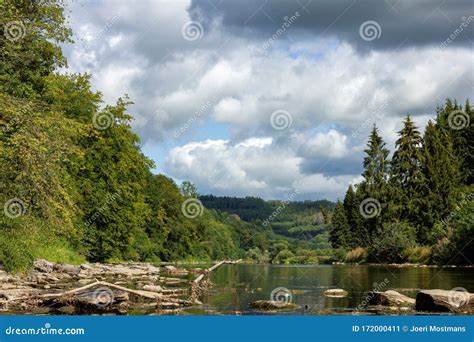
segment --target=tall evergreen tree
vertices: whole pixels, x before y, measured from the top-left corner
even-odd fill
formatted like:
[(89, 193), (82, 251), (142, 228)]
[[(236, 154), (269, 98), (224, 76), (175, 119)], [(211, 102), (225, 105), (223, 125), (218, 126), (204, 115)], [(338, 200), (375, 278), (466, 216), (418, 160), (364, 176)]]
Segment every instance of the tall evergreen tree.
[(371, 239), (377, 228), (381, 226), (382, 218), (382, 214), (387, 206), (387, 184), (389, 168), (390, 163), (388, 159), (389, 151), (385, 143), (379, 134), (376, 125), (374, 124), (365, 150), (366, 156), (363, 163), (364, 169), (362, 175), (364, 179), (358, 187), (358, 198), (362, 199), (372, 198), (379, 202), (381, 206), (382, 212), (371, 218), (366, 218), (361, 221), (364, 230)]
[[(391, 174), (390, 181), (396, 190), (392, 202), (398, 209), (398, 215), (400, 220), (406, 220), (410, 222), (417, 228), (423, 224), (420, 214), (423, 199), (421, 195), (424, 185), (423, 163), (424, 163), (423, 157), (422, 140), (420, 133), (408, 114), (403, 124), (405, 126), (398, 132), (399, 136), (396, 142), (396, 149), (393, 156), (391, 164)], [(421, 235), (417, 236), (421, 239)]]
[(424, 225), (420, 229), (424, 228), (425, 230), (419, 233), (424, 241), (434, 242), (435, 237), (430, 232), (433, 226), (454, 209), (458, 196), (461, 177), (458, 159), (454, 153), (453, 149), (453, 145), (448, 131), (435, 126), (430, 120), (426, 128), (424, 136), (424, 161), (423, 168), (425, 183), (423, 194), (424, 199), (422, 212)]
[(351, 246), (349, 241), (351, 237), (350, 229), (345, 210), (343, 205), (339, 200), (336, 205), (334, 213), (331, 221), (330, 236), (330, 242), (334, 248), (347, 248)]
[(360, 199), (354, 189), (352, 185), (349, 185), (348, 189), (346, 192), (343, 204), (347, 219), (349, 224), (350, 236), (347, 240), (348, 246), (352, 247), (365, 246), (369, 243), (369, 236), (365, 226), (362, 225), (363, 216), (361, 216), (359, 207), (360, 203)]
[(382, 138), (378, 133), (378, 130), (375, 124), (374, 125), (370, 135), (367, 147), (364, 151), (367, 155), (364, 159), (363, 165), (364, 169), (362, 175), (364, 179), (363, 183), (367, 192), (372, 193), (378, 192), (383, 188), (386, 183), (388, 178), (389, 164), (388, 158), (389, 150), (385, 147), (386, 145)]

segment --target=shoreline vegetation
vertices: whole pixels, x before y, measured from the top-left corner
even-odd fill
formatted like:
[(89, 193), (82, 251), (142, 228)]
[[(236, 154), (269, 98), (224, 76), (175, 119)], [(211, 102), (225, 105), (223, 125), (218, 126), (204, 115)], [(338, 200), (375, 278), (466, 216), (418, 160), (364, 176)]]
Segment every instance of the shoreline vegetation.
[(344, 201), (265, 201), (251, 196), (247, 198), (200, 196), (194, 184), (184, 181), (180, 187), (169, 177), (153, 174), (154, 163), (142, 153), (139, 138), (131, 129), (132, 115), (127, 112), (132, 103), (126, 95), (114, 104), (105, 104), (101, 93), (92, 89), (89, 74), (58, 72), (68, 65), (61, 49), (61, 44), (74, 43), (62, 3), (6, 0), (0, 4), (4, 22), (21, 21), (24, 35), (12, 41), (5, 33), (0, 35), (0, 183), (2, 187), (0, 198), (4, 210), (0, 218), (0, 263), (6, 272), (24, 274), (33, 269), (35, 260), (44, 259), (57, 263), (170, 262), (177, 260), (208, 260), (247, 259), (275, 264), (307, 264), (337, 262), (410, 262), (465, 265), (474, 260), (473, 147), (473, 114), (468, 100), (463, 107), (450, 99), (437, 110), (435, 120), (429, 122), (422, 137), (409, 115), (405, 120), (392, 157), (374, 125), (365, 152), (363, 182), (348, 188)]

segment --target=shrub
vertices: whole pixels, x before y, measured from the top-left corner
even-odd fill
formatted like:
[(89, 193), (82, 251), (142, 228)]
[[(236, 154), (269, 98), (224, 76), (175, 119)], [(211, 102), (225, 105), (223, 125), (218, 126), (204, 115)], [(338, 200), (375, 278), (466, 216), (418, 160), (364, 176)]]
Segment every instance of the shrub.
[(416, 246), (414, 247), (409, 247), (403, 251), (403, 255), (406, 261), (410, 262), (411, 263), (415, 263), (426, 264), (430, 262), (431, 258), (431, 247), (427, 246)]
[(391, 222), (389, 223), (385, 223), (378, 229), (376, 234), (372, 237), (372, 242), (368, 249), (369, 259), (378, 262), (400, 263), (404, 261), (403, 251), (409, 247), (413, 247), (416, 240), (416, 229), (407, 222)]
[(277, 264), (287, 264), (291, 261), (289, 260), (294, 257), (294, 254), (289, 250), (285, 249), (285, 250), (280, 251), (277, 255), (273, 260), (272, 263)]
[(354, 249), (353, 249), (346, 254), (345, 258), (345, 262), (354, 263), (364, 262), (367, 258), (368, 256), (368, 252), (366, 248), (358, 247)]

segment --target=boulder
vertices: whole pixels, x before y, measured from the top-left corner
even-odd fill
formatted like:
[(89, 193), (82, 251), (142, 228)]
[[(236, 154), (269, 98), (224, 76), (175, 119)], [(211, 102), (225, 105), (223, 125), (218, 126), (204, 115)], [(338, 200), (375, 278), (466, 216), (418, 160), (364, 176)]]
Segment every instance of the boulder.
[(367, 293), (368, 303), (371, 305), (396, 306), (415, 306), (415, 299), (411, 298), (393, 290), (389, 290), (384, 292), (378, 292), (376, 291)]
[(325, 291), (324, 290), (324, 295), (328, 297), (343, 297), (347, 296), (348, 292), (342, 289), (329, 289)]
[(298, 308), (295, 304), (278, 301), (263, 300), (259, 300), (253, 302), (248, 305), (251, 309), (268, 311), (277, 310), (292, 310)]
[(34, 269), (40, 272), (45, 273), (49, 273), (53, 272), (53, 269), (55, 264), (46, 260), (42, 259), (37, 259), (39, 260), (35, 260), (33, 264)]
[(75, 266), (70, 264), (64, 263), (59, 263), (54, 265), (53, 269), (58, 272), (61, 272), (76, 276), (77, 275), (80, 273), (81, 269), (79, 266)]
[(434, 289), (435, 290), (423, 290), (418, 293), (416, 299), (416, 310), (419, 311), (444, 312), (465, 312), (474, 313), (474, 295), (462, 289), (463, 291)]

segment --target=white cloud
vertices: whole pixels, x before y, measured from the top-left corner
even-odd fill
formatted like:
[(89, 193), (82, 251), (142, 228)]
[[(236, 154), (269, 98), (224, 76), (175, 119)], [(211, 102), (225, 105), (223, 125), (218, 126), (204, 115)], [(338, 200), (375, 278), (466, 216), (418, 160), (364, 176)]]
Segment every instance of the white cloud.
[(208, 140), (201, 142), (193, 142), (170, 150), (167, 159), (167, 171), (181, 179), (188, 179), (197, 184), (203, 193), (211, 192), (215, 194), (239, 195), (243, 196), (250, 195), (260, 196), (266, 198), (282, 198), (283, 196), (296, 190), (300, 193), (313, 198), (329, 197), (333, 199), (345, 191), (348, 183), (355, 179), (357, 175), (326, 176), (320, 173), (316, 174), (306, 174), (302, 173), (299, 166), (303, 158), (296, 156), (296, 151), (276, 145), (271, 137), (259, 138), (253, 137), (238, 143), (233, 143), (227, 140)]
[[(337, 37), (316, 38), (317, 32), (291, 31), (291, 41), (282, 38), (273, 47), (262, 52), (260, 38), (252, 40), (251, 35), (237, 35), (223, 29), (218, 19), (212, 22), (204, 22), (204, 33), (202, 39), (190, 42), (181, 37), (182, 25), (192, 19), (187, 10), (191, 1), (162, 1), (129, 3), (124, 1), (87, 2), (87, 8), (71, 3), (71, 21), (78, 43), (65, 48), (71, 72), (91, 72), (93, 86), (102, 92), (106, 101), (111, 103), (127, 92), (135, 103), (131, 110), (136, 119), (133, 126), (144, 142), (175, 147), (169, 151), (165, 167), (170, 176), (194, 180), (204, 190), (220, 193), (277, 197), (296, 186), (308, 190), (310, 195), (336, 197), (360, 172), (361, 153), (373, 122), (377, 123), (382, 135), (392, 149), (405, 114), (411, 113), (418, 124), (422, 127), (447, 96), (463, 101), (472, 94), (474, 79), (472, 53), (469, 48), (450, 46), (444, 50), (429, 45), (391, 50), (367, 50), (363, 53)], [(292, 115), (292, 126), (287, 130), (277, 131), (270, 125), (270, 115), (276, 110), (286, 110)], [(200, 132), (202, 141), (194, 142), (193, 132), (208, 127), (203, 122), (229, 127), (224, 140), (217, 140), (215, 130)], [(173, 137), (178, 129), (189, 126), (176, 141)]]

